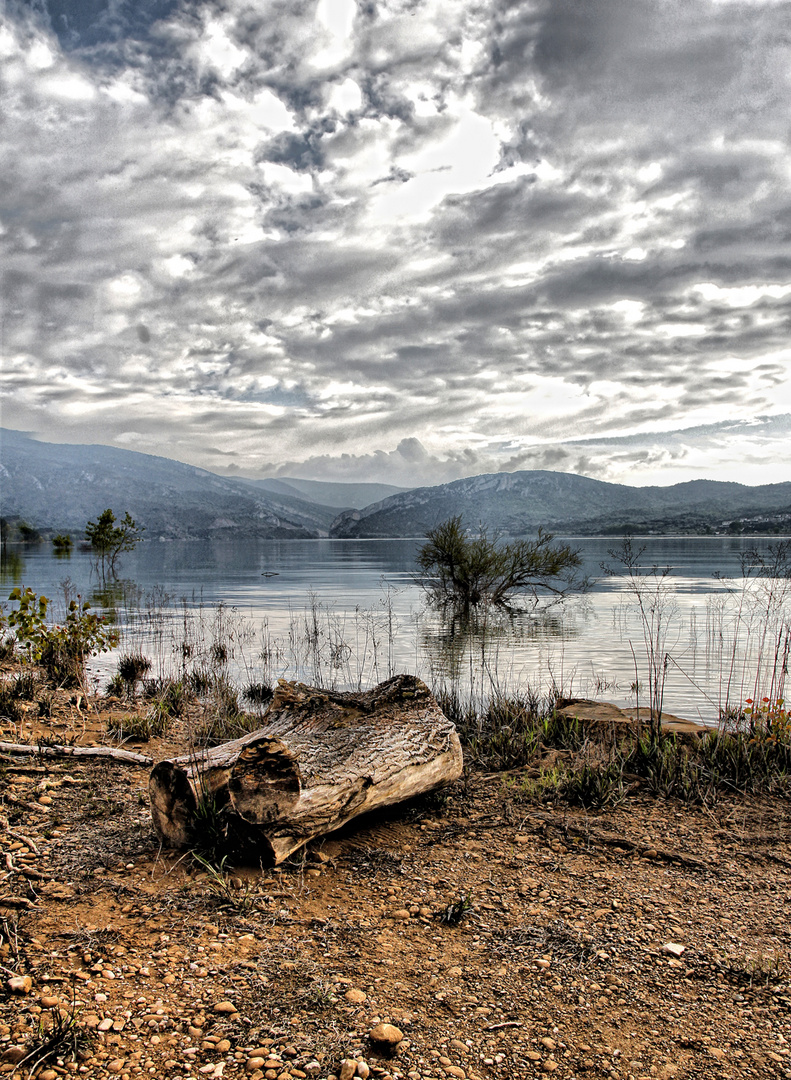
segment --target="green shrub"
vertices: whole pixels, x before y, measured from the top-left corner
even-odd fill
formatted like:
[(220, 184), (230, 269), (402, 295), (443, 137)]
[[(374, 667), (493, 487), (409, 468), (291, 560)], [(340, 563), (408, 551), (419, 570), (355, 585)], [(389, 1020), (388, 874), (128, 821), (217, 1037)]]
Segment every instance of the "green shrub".
[(106, 618), (90, 611), (90, 603), (79, 604), (78, 600), (70, 601), (65, 624), (48, 625), (46, 619), (49, 600), (44, 596), (37, 596), (32, 589), (16, 587), (9, 595), (9, 601), (17, 603), (17, 608), (1, 619), (0, 630), (4, 630), (6, 626), (13, 630), (18, 644), (28, 662), (43, 666), (49, 683), (67, 687), (81, 685), (84, 681), (84, 671), (86, 660), (95, 653), (106, 651), (118, 643), (118, 631), (108, 625)]

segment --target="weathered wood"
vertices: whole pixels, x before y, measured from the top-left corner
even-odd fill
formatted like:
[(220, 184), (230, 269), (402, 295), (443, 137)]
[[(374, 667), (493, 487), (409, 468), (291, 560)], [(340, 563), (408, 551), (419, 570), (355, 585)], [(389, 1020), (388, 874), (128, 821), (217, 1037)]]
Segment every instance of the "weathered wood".
[(400, 675), (368, 692), (340, 694), (280, 680), (260, 730), (212, 749), (158, 763), (151, 772), (149, 788), (154, 826), (165, 844), (183, 847), (195, 842), (198, 803), (211, 798), (227, 822), (235, 821), (276, 864), (313, 837), (332, 831), (359, 814), (415, 796), (459, 778), (463, 768), (462, 750), (453, 724), (445, 717), (425, 684), (412, 676)]
[(111, 747), (103, 746), (81, 747), (83, 746), (14, 744), (0, 741), (0, 751), (8, 754), (50, 757), (109, 758), (123, 763), (149, 766), (153, 764), (153, 759), (149, 756)]

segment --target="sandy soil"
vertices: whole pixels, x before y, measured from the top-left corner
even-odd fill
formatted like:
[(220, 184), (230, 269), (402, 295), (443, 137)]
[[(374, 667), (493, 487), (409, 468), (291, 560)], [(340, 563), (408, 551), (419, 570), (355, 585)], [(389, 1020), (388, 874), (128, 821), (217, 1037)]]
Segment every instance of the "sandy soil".
[[(36, 1072), (44, 1080), (64, 1075), (144, 1077), (364, 1078), (498, 1078), (532, 1076), (633, 1078), (791, 1076), (791, 929), (788, 918), (791, 808), (787, 802), (725, 797), (708, 810), (660, 801), (638, 790), (618, 809), (599, 814), (536, 806), (520, 797), (519, 776), (482, 775), (332, 836), (276, 872), (261, 867), (203, 868), (188, 855), (161, 851), (150, 825), (146, 768), (102, 760), (49, 760), (0, 754), (3, 867), (0, 876), (0, 1076), (31, 1076), (54, 1024), (62, 1038)], [(106, 743), (107, 703), (86, 704), (62, 692), (50, 720), (2, 726), (2, 739)], [(140, 748), (156, 760), (173, 752), (185, 732), (177, 726), (170, 738)], [(369, 1034), (381, 1022), (395, 1026), (390, 1047)]]

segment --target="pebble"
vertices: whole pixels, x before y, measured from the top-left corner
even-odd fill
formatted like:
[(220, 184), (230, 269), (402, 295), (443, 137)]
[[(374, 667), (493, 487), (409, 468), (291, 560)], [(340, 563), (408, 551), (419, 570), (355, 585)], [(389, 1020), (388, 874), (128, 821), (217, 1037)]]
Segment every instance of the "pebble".
[(403, 1032), (398, 1028), (393, 1025), (386, 1023), (379, 1023), (372, 1028), (369, 1034), (371, 1041), (375, 1043), (391, 1049), (394, 1049), (404, 1038)]
[(361, 990), (357, 988), (350, 988), (344, 995), (345, 1000), (351, 1003), (361, 1004), (367, 1000), (367, 995)]
[(339, 1076), (339, 1080), (352, 1080), (356, 1073), (357, 1065), (356, 1060), (347, 1058), (342, 1061)]
[(662, 947), (662, 952), (675, 958), (680, 958), (686, 950), (686, 946), (672, 942), (667, 942)]
[(24, 976), (12, 976), (7, 980), (6, 985), (10, 993), (18, 995), (26, 995), (30, 993), (32, 989), (32, 979), (26, 975)]
[(216, 1003), (213, 1007), (213, 1012), (221, 1014), (234, 1014), (238, 1012), (233, 1003), (227, 1000), (223, 1000)]

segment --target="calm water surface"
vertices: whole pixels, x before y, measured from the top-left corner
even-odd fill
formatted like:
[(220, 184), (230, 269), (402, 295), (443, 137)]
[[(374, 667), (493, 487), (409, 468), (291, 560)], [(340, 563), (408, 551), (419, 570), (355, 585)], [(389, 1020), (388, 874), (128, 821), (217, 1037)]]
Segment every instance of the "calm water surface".
[[(624, 576), (605, 576), (600, 564), (615, 562), (608, 553), (619, 541), (587, 538), (575, 541), (593, 584), (587, 593), (544, 612), (494, 618), (471, 634), (449, 626), (423, 604), (421, 591), (412, 578), (419, 540), (147, 542), (123, 557), (124, 598), (102, 589), (87, 552), (74, 551), (69, 558), (56, 557), (48, 545), (9, 548), (0, 568), (1, 596), (20, 584), (51, 597), (54, 611), (63, 610), (66, 595), (75, 591), (98, 607), (113, 607), (127, 634), (123, 648), (143, 647), (163, 673), (181, 660), (186, 642), (193, 661), (219, 640), (227, 645), (231, 673), (242, 682), (287, 677), (345, 688), (370, 685), (397, 671), (412, 671), (435, 685), (454, 681), (484, 696), (494, 689), (513, 691), (526, 684), (546, 690), (554, 684), (567, 694), (635, 705), (634, 682), (646, 680), (642, 622)], [(739, 554), (751, 547), (766, 548), (767, 540), (719, 538), (652, 538), (633, 542), (645, 547), (642, 566), (671, 567), (658, 599), (668, 626), (666, 648), (670, 656), (665, 693), (665, 709), (685, 717), (716, 721), (728, 685), (731, 704), (750, 694), (756, 635), (736, 613), (741, 587)], [(105, 655), (95, 666), (96, 677), (107, 678), (116, 659)]]

